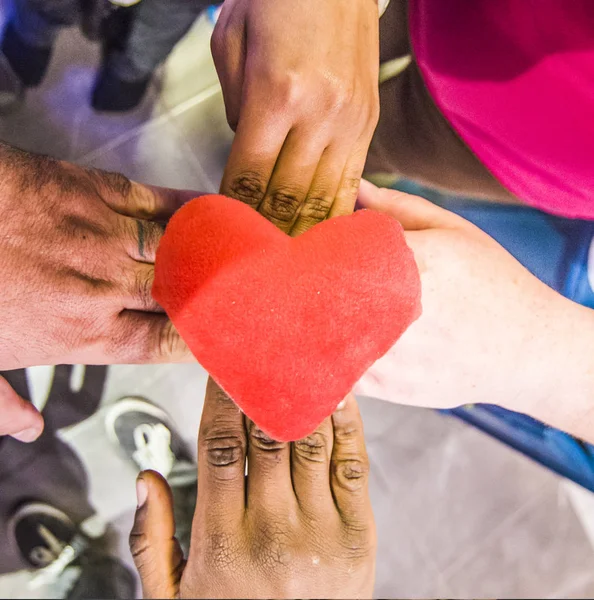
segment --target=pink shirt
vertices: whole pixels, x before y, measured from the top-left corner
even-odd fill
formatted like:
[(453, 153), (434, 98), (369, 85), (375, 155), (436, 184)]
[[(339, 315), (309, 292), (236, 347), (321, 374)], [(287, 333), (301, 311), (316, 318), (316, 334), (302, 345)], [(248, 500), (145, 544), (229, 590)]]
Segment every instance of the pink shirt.
[(411, 38), (415, 56), (431, 95), (448, 121), (481, 161), (507, 189), (526, 202), (541, 209), (564, 216), (594, 219), (594, 0), (409, 0)]

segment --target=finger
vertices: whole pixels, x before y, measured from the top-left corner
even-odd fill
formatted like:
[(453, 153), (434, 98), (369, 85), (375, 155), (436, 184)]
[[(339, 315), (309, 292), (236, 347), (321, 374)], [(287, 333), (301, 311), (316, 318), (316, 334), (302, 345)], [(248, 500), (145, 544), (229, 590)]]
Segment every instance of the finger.
[(0, 435), (9, 435), (22, 442), (28, 443), (33, 441), (41, 435), (44, 427), (44, 421), (42, 416), (32, 403), (27, 401), (18, 395), (4, 378), (0, 376)]
[(358, 200), (362, 207), (387, 213), (397, 219), (406, 230), (419, 230), (433, 228), (453, 228), (460, 224), (461, 218), (423, 198), (395, 190), (380, 188), (365, 180), (361, 180), (358, 196)]
[(263, 200), (278, 157), (290, 128), (289, 122), (280, 117), (271, 123), (263, 106), (255, 106), (256, 102), (251, 105), (243, 105), (241, 116), (223, 177), (220, 190), (222, 194), (239, 200), (257, 209)]
[(108, 349), (106, 361), (118, 364), (171, 363), (196, 362), (187, 346), (171, 322), (165, 314), (127, 310), (123, 310), (117, 317), (114, 325), (115, 329), (111, 336), (112, 342)]
[(123, 306), (127, 310), (164, 313), (164, 311), (154, 299), (152, 295), (152, 288), (154, 280), (154, 265), (129, 261), (129, 267), (125, 274)]
[(185, 564), (180, 546), (175, 536), (175, 525), (172, 494), (169, 486), (160, 474), (153, 471), (143, 471), (137, 479), (137, 488), (138, 506), (129, 540), (131, 553), (140, 576), (144, 598), (178, 598), (180, 581)]
[(285, 515), (296, 504), (291, 479), (291, 451), (289, 443), (275, 441), (252, 422), (247, 419), (248, 439), (248, 449), (247, 506), (250, 511), (258, 512), (262, 510), (268, 513), (281, 513)]
[(243, 11), (231, 2), (224, 2), (219, 17), (211, 38), (211, 52), (222, 90), (228, 124), (234, 132), (238, 125), (243, 92), (243, 86), (246, 56), (246, 22)]
[(338, 408), (332, 416), (332, 420), (334, 431), (334, 441), (331, 462), (331, 475), (330, 479), (335, 503), (346, 527), (363, 532), (373, 518), (368, 489), (368, 481), (369, 463), (364, 440), (363, 425), (356, 401), (353, 395), (349, 393), (344, 404)]
[(129, 256), (138, 262), (147, 263), (155, 263), (156, 251), (165, 230), (164, 222), (139, 219), (125, 217), (121, 217), (121, 227), (123, 234), (122, 241)]
[(306, 198), (290, 231), (291, 236), (299, 235), (328, 217), (330, 213), (338, 191), (347, 157), (345, 152), (338, 151), (331, 147), (327, 147), (324, 151), (317, 166), (315, 174)]
[[(258, 210), (266, 218), (287, 234), (292, 228), (308, 195), (321, 158), (325, 148), (325, 141), (315, 137), (311, 131), (301, 131), (297, 128), (289, 132), (276, 163), (263, 200)], [(329, 194), (323, 189), (318, 192), (327, 199)], [(323, 218), (328, 215), (328, 206)]]
[(198, 448), (198, 496), (194, 524), (199, 536), (201, 531), (207, 530), (211, 532), (236, 532), (238, 525), (243, 518), (245, 509), (245, 482), (246, 434), (243, 414), (229, 397), (210, 377), (207, 384), (205, 400), (199, 431)]
[(112, 210), (126, 216), (147, 220), (157, 220), (166, 221), (186, 202), (202, 194), (203, 193), (189, 190), (179, 190), (149, 185), (145, 185), (132, 181), (118, 173), (111, 173), (95, 169), (89, 172), (94, 182), (98, 186), (102, 199)]
[(337, 193), (329, 216), (330, 218), (342, 215), (350, 214), (353, 212), (359, 191), (360, 184), (368, 149), (369, 143), (361, 145), (360, 143), (357, 148), (351, 155), (344, 168)]
[(330, 485), (330, 459), (332, 454), (333, 436), (333, 428), (331, 418), (327, 418), (312, 434), (291, 444), (291, 467), (293, 487), (300, 509), (315, 520), (319, 520), (332, 513), (334, 506)]

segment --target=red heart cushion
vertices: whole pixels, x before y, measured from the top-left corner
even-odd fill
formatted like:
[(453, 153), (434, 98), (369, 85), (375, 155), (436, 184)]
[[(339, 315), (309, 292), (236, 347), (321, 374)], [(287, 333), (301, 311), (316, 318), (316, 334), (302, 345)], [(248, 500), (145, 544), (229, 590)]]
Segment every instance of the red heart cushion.
[(297, 238), (288, 237), (249, 206), (223, 196), (213, 195), (193, 199), (172, 217), (157, 251), (153, 296), (165, 310), (199, 362), (247, 415), (266, 433), (278, 441), (292, 441), (308, 435), (332, 412), (370, 365), (384, 354), (420, 314), (420, 280), (413, 254), (406, 244), (401, 225), (388, 215), (366, 210), (322, 222)]

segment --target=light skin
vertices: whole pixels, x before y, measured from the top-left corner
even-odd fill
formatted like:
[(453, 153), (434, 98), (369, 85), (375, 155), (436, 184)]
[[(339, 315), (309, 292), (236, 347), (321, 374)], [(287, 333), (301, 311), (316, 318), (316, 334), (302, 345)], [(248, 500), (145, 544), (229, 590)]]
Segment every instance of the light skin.
[(304, 0), (285, 2), (274, 0), (226, 0), (212, 37), (212, 53), (223, 91), (228, 120), (236, 134), (221, 186), (221, 193), (241, 200), (256, 208), (283, 231), (296, 235), (325, 217), (351, 213), (353, 209), (368, 150), (379, 115), (379, 22), (377, 1), (361, 0), (356, 2)]
[[(151, 297), (155, 252), (166, 222), (176, 209), (198, 193), (143, 186), (120, 175), (85, 169), (74, 165), (26, 153), (0, 144), (0, 206), (3, 216), (0, 226), (0, 266), (2, 319), (0, 353), (0, 371), (40, 364), (74, 364), (153, 363), (192, 360), (191, 355), (164, 313)], [(22, 441), (33, 441), (43, 430), (43, 419), (33, 406), (18, 396), (4, 379), (0, 378), (0, 435), (13, 435)]]
[(481, 402), (498, 404), (509, 409), (526, 413), (549, 424), (594, 442), (594, 363), (590, 344), (594, 336), (594, 312), (566, 299), (534, 277), (494, 240), (466, 220), (421, 198), (391, 190), (380, 189), (364, 181), (358, 198), (362, 207), (385, 212), (399, 220), (405, 229), (407, 242), (414, 252), (421, 276), (423, 313), (388, 353), (371, 367), (356, 387), (357, 392), (398, 403), (441, 408)]
[[(211, 380), (208, 385), (198, 440), (198, 495), (189, 554), (185, 561), (176, 538), (171, 491), (163, 478), (151, 471), (142, 472), (137, 483), (138, 507), (130, 539), (131, 551), (140, 575), (144, 598), (371, 598), (374, 584), (376, 536), (368, 489), (368, 460), (365, 448), (362, 423), (354, 397), (350, 394), (336, 412), (308, 437), (292, 444), (274, 442), (247, 420), (228, 397)], [(245, 475), (246, 458), (250, 471)]]

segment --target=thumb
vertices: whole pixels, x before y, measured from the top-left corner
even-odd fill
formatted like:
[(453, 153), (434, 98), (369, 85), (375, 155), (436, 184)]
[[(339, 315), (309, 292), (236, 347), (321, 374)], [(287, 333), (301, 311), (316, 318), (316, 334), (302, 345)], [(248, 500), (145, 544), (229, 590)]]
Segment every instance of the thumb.
[(4, 378), (0, 376), (0, 435), (9, 435), (22, 442), (31, 442), (38, 438), (42, 432), (44, 427), (44, 422), (42, 416), (32, 403), (25, 400), (18, 395)]
[(358, 203), (360, 207), (387, 213), (399, 221), (405, 230), (419, 230), (435, 228), (453, 228), (459, 225), (462, 219), (453, 213), (444, 209), (421, 197), (390, 189), (379, 188), (367, 180), (361, 180), (358, 197)]
[(131, 552), (141, 580), (144, 598), (177, 598), (179, 594), (179, 586), (185, 563), (181, 549), (177, 540), (174, 536), (175, 526), (171, 489), (162, 476), (153, 471), (143, 471), (137, 479), (137, 489), (138, 507), (136, 511), (134, 523), (129, 539)]

